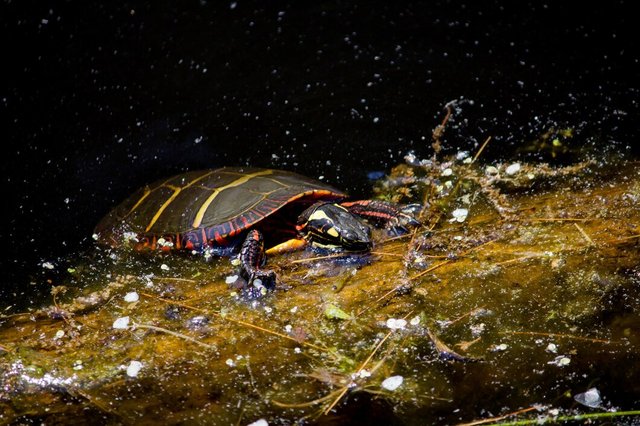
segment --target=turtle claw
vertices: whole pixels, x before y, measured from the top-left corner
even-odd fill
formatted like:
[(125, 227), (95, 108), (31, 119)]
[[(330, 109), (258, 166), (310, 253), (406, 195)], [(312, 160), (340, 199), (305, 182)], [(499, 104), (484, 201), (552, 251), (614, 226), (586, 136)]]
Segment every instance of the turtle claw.
[(269, 290), (274, 289), (276, 284), (276, 275), (274, 271), (270, 270), (259, 270), (254, 272), (248, 281), (248, 284), (257, 288), (263, 287)]
[(263, 289), (268, 290), (275, 288), (276, 280), (276, 275), (274, 271), (261, 269), (266, 261), (266, 256), (264, 252), (264, 240), (261, 232), (257, 230), (251, 230), (248, 234), (241, 248), (239, 257), (240, 263), (240, 274), (247, 283), (247, 288), (252, 290), (256, 289), (261, 292)]
[(408, 215), (401, 212), (396, 218), (388, 222), (387, 228), (389, 233), (395, 236), (405, 235), (405, 234), (409, 233), (411, 229), (416, 228), (422, 225), (419, 221)]

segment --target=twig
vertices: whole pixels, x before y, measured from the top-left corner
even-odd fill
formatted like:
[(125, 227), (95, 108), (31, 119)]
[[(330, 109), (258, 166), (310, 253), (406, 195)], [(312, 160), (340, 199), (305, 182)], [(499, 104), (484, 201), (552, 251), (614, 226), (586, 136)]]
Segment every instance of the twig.
[(192, 279), (183, 278), (177, 277), (154, 277), (153, 280), (156, 281), (177, 281), (182, 282), (195, 283), (196, 281)]
[(504, 415), (486, 419), (479, 420), (467, 423), (458, 424), (458, 426), (473, 426), (483, 424), (491, 423), (502, 420), (506, 418), (532, 411), (538, 409), (535, 407), (529, 407), (524, 409), (523, 409), (509, 413)]
[(505, 331), (498, 334), (521, 335), (544, 336), (549, 337), (564, 338), (592, 342), (597, 343), (616, 344), (620, 344), (624, 342), (620, 341), (615, 341), (604, 339), (590, 338), (586, 337), (567, 334), (552, 333), (540, 332), (518, 331)]
[(404, 257), (404, 255), (399, 253), (380, 252), (378, 251), (371, 251), (370, 254), (378, 255), (382, 256), (399, 257)]
[(607, 244), (616, 244), (624, 242), (629, 240), (638, 239), (640, 238), (640, 234), (636, 234), (638, 235), (633, 235), (626, 237), (624, 237), (617, 239), (608, 240), (603, 243)]
[(482, 153), (484, 149), (491, 140), (492, 138), (492, 136), (488, 136), (484, 142), (476, 153), (472, 160), (472, 163), (476, 161), (479, 157), (481, 153)]
[[(375, 347), (366, 359), (360, 366), (356, 371), (356, 375), (362, 372), (378, 350), (387, 339), (392, 335), (394, 331), (390, 330), (385, 336)], [(344, 396), (348, 392), (350, 388), (348, 385), (345, 385), (339, 395), (336, 398), (322, 414), (327, 415)]]
[[(492, 423), (492, 425), (507, 426), (505, 425), (514, 426), (537, 425), (548, 422), (554, 424), (569, 422), (572, 424), (577, 421), (581, 424), (589, 424), (588, 419), (599, 419), (623, 417), (640, 416), (640, 410), (631, 410), (629, 411), (610, 411), (595, 413), (585, 413), (572, 415), (556, 416), (550, 416), (546, 418), (524, 419), (511, 422)], [(481, 424), (479, 423), (471, 423), (468, 425), (475, 424)], [(610, 424), (607, 422), (603, 424)]]
[(432, 133), (432, 147), (434, 150), (434, 154), (438, 154), (442, 149), (442, 145), (441, 138), (444, 134), (447, 122), (448, 122), (452, 114), (452, 102), (448, 102), (445, 106), (447, 112), (445, 116), (440, 125), (436, 126)]
[(350, 254), (340, 253), (336, 253), (328, 255), (314, 257), (295, 260), (288, 262), (290, 264), (294, 264), (305, 263), (319, 260), (323, 260), (337, 258), (350, 256)]
[(207, 344), (189, 336), (169, 330), (165, 328), (147, 324), (143, 324), (133, 323), (133, 328), (148, 329), (169, 334), (182, 339), (187, 340), (191, 342), (212, 350), (218, 349), (213, 345)]
[(242, 320), (234, 319), (225, 315), (225, 317), (219, 313), (200, 308), (195, 307), (176, 301), (174, 301), (158, 297), (147, 293), (141, 292), (142, 295), (148, 297), (168, 303), (174, 304), (180, 306), (196, 311), (215, 315), (229, 321), (255, 329), (265, 333), (271, 334), (276, 336), (296, 342), (298, 344), (316, 349), (325, 352), (330, 352), (329, 349), (307, 342), (298, 340), (288, 335), (259, 326)]
[(411, 277), (410, 276), (410, 280), (413, 280), (418, 278), (434, 270), (451, 262), (451, 260), (445, 260), (445, 261), (435, 264), (430, 267)]
[(594, 242), (584, 230), (584, 229), (574, 222), (573, 224), (587, 241), (589, 245), (594, 245)]

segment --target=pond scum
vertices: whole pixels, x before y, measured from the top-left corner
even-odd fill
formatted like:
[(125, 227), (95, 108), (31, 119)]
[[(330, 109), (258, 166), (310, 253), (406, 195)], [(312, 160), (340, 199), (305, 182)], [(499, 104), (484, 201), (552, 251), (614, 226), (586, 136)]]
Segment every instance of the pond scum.
[(425, 226), (408, 235), (393, 237), (377, 230), (374, 252), (359, 256), (320, 256), (309, 251), (270, 258), (279, 278), (278, 289), (257, 300), (247, 300), (234, 288), (236, 271), (226, 259), (205, 260), (195, 256), (153, 255), (99, 248), (78, 257), (61, 280), (53, 283), (51, 305), (25, 313), (6, 313), (0, 320), (0, 424), (224, 424), (228, 425), (327, 424), (515, 424), (607, 422), (638, 424), (640, 410), (640, 167), (631, 161), (584, 161), (565, 167), (520, 163), (482, 164), (480, 151), (439, 160), (440, 140), (447, 118), (434, 132), (434, 158), (425, 161), (410, 155), (375, 186), (376, 196), (405, 204), (418, 203), (415, 213)]

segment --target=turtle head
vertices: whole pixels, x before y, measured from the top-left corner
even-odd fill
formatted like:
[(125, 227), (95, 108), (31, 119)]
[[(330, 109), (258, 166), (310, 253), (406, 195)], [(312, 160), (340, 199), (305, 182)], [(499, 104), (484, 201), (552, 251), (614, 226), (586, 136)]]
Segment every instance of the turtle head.
[(320, 202), (313, 205), (305, 210), (298, 218), (297, 229), (299, 233), (312, 247), (330, 250), (367, 251), (372, 247), (370, 228), (357, 217), (341, 206), (333, 203)]

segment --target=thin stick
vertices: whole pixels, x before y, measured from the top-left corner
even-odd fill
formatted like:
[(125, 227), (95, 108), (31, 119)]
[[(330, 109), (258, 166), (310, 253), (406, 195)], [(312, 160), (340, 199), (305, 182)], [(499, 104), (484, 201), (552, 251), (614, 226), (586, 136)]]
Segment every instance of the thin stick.
[(475, 162), (492, 138), (492, 136), (488, 136), (480, 148), (475, 155), (472, 160), (472, 162)]
[(618, 239), (608, 240), (604, 242), (607, 244), (616, 244), (621, 243), (626, 241), (640, 238), (640, 234), (636, 235), (632, 235), (627, 237), (623, 237)]
[[(610, 411), (595, 413), (581, 413), (573, 415), (554, 416), (540, 419), (540, 418), (516, 420), (510, 422), (492, 423), (492, 425), (500, 426), (504, 426), (508, 425), (513, 426), (538, 425), (542, 423), (552, 422), (554, 424), (569, 422), (573, 424), (576, 420), (582, 424), (589, 424), (588, 419), (601, 419), (634, 416), (640, 416), (640, 410), (632, 410), (630, 411)], [(471, 423), (468, 425), (475, 424), (480, 424), (478, 423)], [(604, 424), (611, 424), (608, 422)]]
[(370, 254), (378, 255), (383, 256), (400, 257), (404, 257), (404, 255), (399, 253), (380, 252), (376, 251), (371, 251)]
[(589, 245), (594, 245), (594, 242), (584, 230), (584, 229), (574, 222), (573, 224), (587, 241)]
[(537, 409), (537, 407), (531, 407), (512, 412), (504, 415), (486, 419), (479, 420), (467, 423), (458, 424), (458, 426), (473, 426), (483, 424), (490, 423), (502, 420), (506, 418), (532, 411)]
[(483, 307), (485, 306), (481, 306), (477, 308), (475, 308), (473, 309), (455, 319), (450, 322), (449, 325), (454, 324), (467, 317), (485, 308)]
[(528, 255), (511, 259), (507, 260), (501, 262), (493, 263), (493, 266), (501, 266), (517, 262), (545, 256), (543, 255), (536, 256)]
[(515, 219), (513, 220), (522, 221), (547, 222), (585, 222), (597, 220), (596, 218), (563, 218), (559, 217), (555, 218), (556, 217), (546, 218), (528, 218), (527, 217), (520, 219)]
[(175, 281), (182, 282), (195, 283), (196, 281), (192, 279), (183, 278), (175, 277), (154, 277), (153, 280), (156, 281)]
[(161, 332), (172, 335), (179, 338), (186, 340), (204, 347), (208, 349), (214, 350), (218, 349), (214, 345), (210, 345), (191, 337), (184, 334), (179, 333), (160, 327), (147, 324), (143, 324), (133, 323), (133, 327), (135, 328), (148, 329)]
[[(355, 374), (358, 376), (370, 361), (378, 350), (382, 345), (392, 334), (393, 330), (388, 332), (385, 336), (375, 347), (364, 362), (359, 367)], [(341, 392), (328, 408), (324, 410), (323, 414), (326, 415), (331, 411), (350, 389), (348, 385), (344, 386)]]
[(612, 344), (619, 344), (624, 342), (603, 339), (591, 338), (586, 337), (567, 334), (552, 333), (540, 332), (518, 331), (505, 331), (498, 334), (521, 335), (544, 336), (549, 337), (566, 338), (570, 339), (586, 341), (590, 342)]
[(313, 348), (325, 352), (329, 350), (305, 341), (300, 341), (288, 335), (264, 328), (245, 321), (231, 318), (227, 316), (223, 316), (217, 312), (191, 306), (187, 304), (158, 297), (147, 293), (141, 292), (141, 294), (147, 297), (184, 307), (196, 311), (215, 315), (228, 321), (243, 325), (260, 331), (293, 341), (301, 345)]
[(280, 402), (275, 400), (271, 400), (272, 403), (277, 406), (283, 408), (303, 408), (315, 405), (329, 400), (339, 393), (341, 392), (341, 390), (337, 390), (319, 398), (303, 403), (292, 403), (292, 404)]
[(342, 253), (336, 253), (334, 254), (327, 255), (323, 256), (320, 256), (295, 260), (290, 261), (289, 263), (292, 264), (305, 263), (314, 261), (318, 260), (322, 260), (335, 258), (344, 257), (348, 256), (348, 254)]
[(408, 279), (413, 280), (422, 276), (438, 268), (451, 262), (451, 260), (446, 260), (444, 261), (436, 264), (413, 276)]

